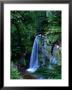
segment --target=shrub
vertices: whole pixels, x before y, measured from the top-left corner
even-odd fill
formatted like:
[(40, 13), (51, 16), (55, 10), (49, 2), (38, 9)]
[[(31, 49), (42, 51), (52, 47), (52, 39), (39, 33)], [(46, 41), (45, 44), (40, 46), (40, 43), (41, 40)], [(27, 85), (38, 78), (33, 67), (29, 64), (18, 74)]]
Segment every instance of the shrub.
[(20, 73), (15, 65), (14, 66), (12, 62), (11, 67), (11, 79), (20, 79)]

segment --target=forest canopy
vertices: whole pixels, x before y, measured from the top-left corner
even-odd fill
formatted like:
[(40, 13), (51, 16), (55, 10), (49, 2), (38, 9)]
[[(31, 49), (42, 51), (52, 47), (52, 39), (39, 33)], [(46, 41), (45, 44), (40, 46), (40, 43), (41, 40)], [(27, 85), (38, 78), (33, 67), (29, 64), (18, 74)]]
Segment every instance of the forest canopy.
[[(13, 57), (12, 60), (13, 60), (18, 57), (19, 59), (20, 54), (25, 53), (25, 54), (27, 53), (31, 53), (32, 46), (34, 38), (39, 31), (40, 33), (40, 29), (42, 26), (38, 23), (40, 23), (42, 19), (41, 17), (46, 18), (48, 22), (47, 24), (48, 24), (47, 28), (46, 33), (55, 32), (61, 32), (61, 11), (11, 11), (11, 43), (12, 57)], [(48, 38), (53, 40), (53, 38), (55, 39), (61, 34), (56, 35), (54, 34), (53, 36), (53, 34), (49, 36), (50, 37)]]

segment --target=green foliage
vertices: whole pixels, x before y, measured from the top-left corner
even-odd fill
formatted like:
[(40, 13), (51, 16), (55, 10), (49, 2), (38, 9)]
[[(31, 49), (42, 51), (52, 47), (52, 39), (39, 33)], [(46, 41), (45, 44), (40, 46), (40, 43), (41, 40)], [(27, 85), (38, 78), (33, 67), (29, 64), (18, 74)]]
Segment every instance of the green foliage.
[(11, 76), (10, 74), (11, 78), (12, 79), (20, 79), (20, 73), (17, 68), (16, 66), (12, 65), (11, 69), (10, 73), (11, 71)]
[(12, 11), (11, 14), (11, 49), (12, 53), (11, 51), (12, 55), (12, 60), (14, 61), (15, 58), (18, 59), (21, 57), (21, 53), (25, 53), (25, 54), (29, 52), (30, 53), (31, 53), (33, 40), (32, 41), (32, 37), (33, 39), (36, 32), (34, 20), (33, 17), (34, 19), (34, 15), (32, 15), (33, 13), (28, 11), (24, 12), (23, 10), (23, 12), (19, 11)]
[(56, 65), (52, 67), (54, 68), (52, 69), (50, 69), (44, 66), (45, 67), (41, 67), (34, 73), (42, 76), (44, 77), (42, 78), (49, 79), (61, 79), (61, 66), (57, 65)]
[(50, 11), (46, 12), (47, 18), (48, 16), (49, 27), (56, 26), (61, 26), (61, 11)]

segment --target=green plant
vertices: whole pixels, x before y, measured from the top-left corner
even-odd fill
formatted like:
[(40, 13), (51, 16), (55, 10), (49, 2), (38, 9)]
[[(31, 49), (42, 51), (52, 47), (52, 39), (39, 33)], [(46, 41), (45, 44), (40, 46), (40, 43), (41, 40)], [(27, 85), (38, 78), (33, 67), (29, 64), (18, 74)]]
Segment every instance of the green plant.
[(61, 79), (61, 66), (56, 65), (52, 67), (54, 68), (52, 69), (50, 69), (45, 66), (44, 67), (40, 67), (35, 73), (35, 74), (40, 75), (44, 78), (47, 79)]
[(11, 67), (11, 79), (19, 79), (20, 77), (20, 73), (16, 67)]

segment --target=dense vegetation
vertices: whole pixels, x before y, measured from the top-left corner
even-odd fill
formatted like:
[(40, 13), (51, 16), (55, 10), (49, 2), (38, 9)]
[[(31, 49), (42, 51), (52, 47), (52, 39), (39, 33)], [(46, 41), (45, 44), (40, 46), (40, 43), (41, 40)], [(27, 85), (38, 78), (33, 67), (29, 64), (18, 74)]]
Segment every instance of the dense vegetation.
[[(20, 74), (20, 70), (22, 72), (24, 72), (25, 69), (29, 67), (30, 59), (32, 48), (32, 47), (34, 40), (35, 36), (39, 33), (40, 33), (43, 27), (40, 23), (42, 20), (42, 19), (46, 19), (47, 20), (46, 25), (45, 33), (46, 33), (48, 40), (48, 45), (54, 44), (54, 42), (56, 42), (57, 40), (57, 42), (61, 40), (61, 11), (11, 11), (11, 63), (13, 63), (18, 67), (15, 69), (14, 70), (15, 66), (13, 69), (13, 65), (11, 68), (11, 77), (12, 79), (14, 75), (15, 76), (17, 75), (17, 79)], [(36, 73), (43, 75), (45, 78), (49, 78), (60, 79), (61, 77), (61, 64), (58, 66), (53, 66), (56, 68), (53, 70), (47, 70), (47, 69), (45, 66), (43, 69), (43, 67), (39, 69)], [(56, 56), (61, 61), (60, 54), (61, 56), (61, 52), (59, 55), (57, 52)], [(15, 79), (16, 77), (14, 77), (14, 78)], [(15, 72), (15, 75), (14, 74)]]

